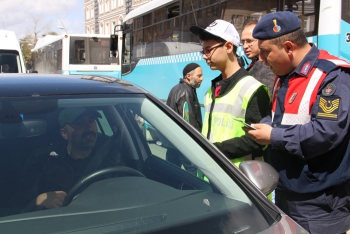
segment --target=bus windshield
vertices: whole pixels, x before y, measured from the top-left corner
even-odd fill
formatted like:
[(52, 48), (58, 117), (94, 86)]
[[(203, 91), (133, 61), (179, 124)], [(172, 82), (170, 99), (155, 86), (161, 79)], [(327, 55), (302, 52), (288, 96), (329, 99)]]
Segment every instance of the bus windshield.
[(69, 64), (108, 64), (117, 63), (117, 58), (110, 58), (109, 43), (109, 38), (85, 37), (71, 37), (70, 44), (71, 49), (70, 52), (70, 57)]
[(23, 72), (21, 68), (20, 56), (17, 50), (0, 50), (0, 72), (3, 73), (21, 73)]

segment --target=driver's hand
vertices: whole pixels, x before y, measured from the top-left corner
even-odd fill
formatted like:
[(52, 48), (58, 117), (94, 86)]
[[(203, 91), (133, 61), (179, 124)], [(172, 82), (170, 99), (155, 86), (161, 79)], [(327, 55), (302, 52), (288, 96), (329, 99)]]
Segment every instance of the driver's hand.
[(49, 192), (40, 194), (37, 198), (36, 201), (36, 205), (38, 209), (48, 208), (48, 209), (61, 207), (64, 199), (66, 196), (66, 192), (62, 191), (52, 191), (54, 192)]

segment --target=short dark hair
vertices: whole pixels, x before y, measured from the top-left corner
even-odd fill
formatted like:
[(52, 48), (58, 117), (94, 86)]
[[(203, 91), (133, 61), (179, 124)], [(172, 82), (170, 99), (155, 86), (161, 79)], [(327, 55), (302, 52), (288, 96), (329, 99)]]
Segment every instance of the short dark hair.
[(281, 48), (284, 42), (286, 41), (290, 41), (297, 45), (298, 47), (302, 47), (308, 44), (304, 31), (302, 29), (298, 29), (298, 30), (292, 32), (281, 36), (276, 38), (270, 39), (269, 42)]
[(244, 22), (243, 26), (243, 30), (248, 26), (253, 25), (257, 25), (258, 24), (258, 20), (250, 18), (249, 18)]
[(204, 32), (199, 33), (199, 35), (198, 35), (200, 40), (203, 41), (209, 40), (213, 40), (220, 43), (227, 43), (225, 42), (227, 41), (222, 38), (206, 32), (207, 31), (202, 31)]

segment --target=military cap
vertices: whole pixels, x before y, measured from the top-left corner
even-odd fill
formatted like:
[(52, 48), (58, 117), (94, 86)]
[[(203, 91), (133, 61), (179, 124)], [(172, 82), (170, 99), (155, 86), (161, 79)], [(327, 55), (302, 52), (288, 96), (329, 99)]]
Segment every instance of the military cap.
[(293, 32), (301, 28), (301, 21), (295, 13), (288, 11), (278, 11), (278, 12), (266, 14), (258, 23), (255, 27), (253, 31), (253, 38), (263, 40), (267, 40), (279, 37), (286, 34)]

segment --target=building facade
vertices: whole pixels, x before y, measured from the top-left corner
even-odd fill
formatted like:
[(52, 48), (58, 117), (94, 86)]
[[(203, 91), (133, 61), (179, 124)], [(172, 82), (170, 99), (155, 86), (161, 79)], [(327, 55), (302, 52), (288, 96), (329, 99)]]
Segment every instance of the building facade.
[[(132, 10), (152, 0), (85, 0), (84, 4), (85, 20), (85, 34), (104, 34), (108, 35), (113, 34), (115, 30), (118, 31), (119, 29), (119, 25), (122, 25), (124, 17)], [(117, 34), (121, 36), (121, 32)]]

